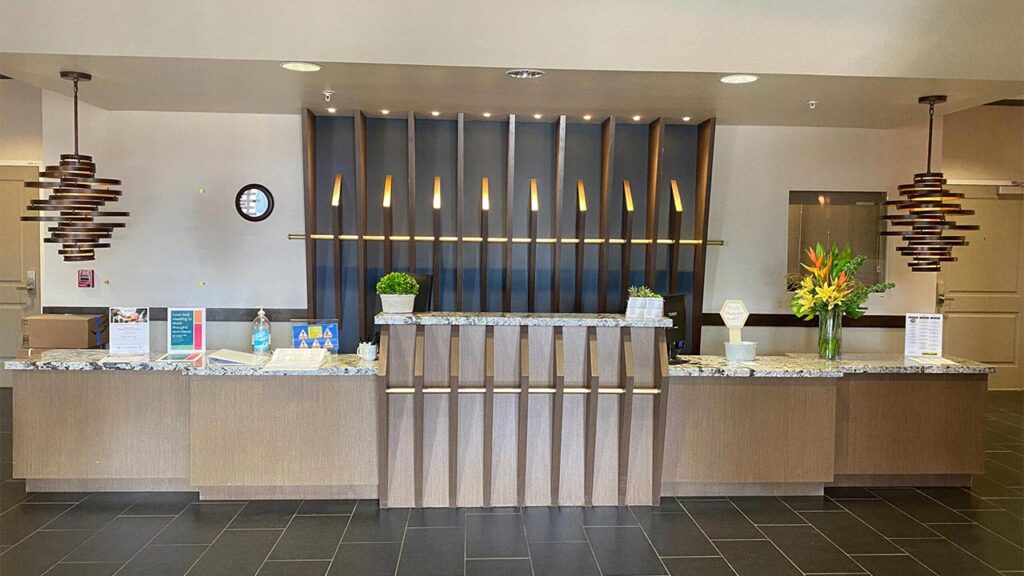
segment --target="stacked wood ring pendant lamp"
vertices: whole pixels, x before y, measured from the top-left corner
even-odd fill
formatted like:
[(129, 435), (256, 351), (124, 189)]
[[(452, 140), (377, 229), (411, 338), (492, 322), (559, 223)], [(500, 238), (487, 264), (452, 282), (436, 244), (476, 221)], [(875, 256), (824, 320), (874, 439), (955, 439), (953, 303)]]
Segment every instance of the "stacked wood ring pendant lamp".
[(929, 104), (929, 122), (927, 167), (925, 172), (915, 174), (913, 184), (898, 185), (900, 199), (886, 201), (885, 205), (895, 207), (895, 211), (882, 217), (893, 227), (883, 231), (881, 235), (901, 237), (903, 244), (896, 249), (900, 254), (910, 257), (908, 264), (912, 271), (939, 272), (943, 262), (954, 262), (958, 259), (952, 255), (953, 247), (969, 245), (965, 236), (950, 234), (956, 231), (980, 230), (979, 225), (958, 224), (952, 217), (973, 215), (975, 211), (965, 209), (955, 200), (964, 198), (964, 193), (953, 192), (945, 188), (946, 180), (942, 172), (933, 172), (931, 167), (934, 109), (936, 104), (946, 102), (947, 98), (944, 94), (919, 97), (919, 103)]
[(106, 203), (117, 201), (122, 193), (109, 187), (121, 185), (121, 180), (96, 177), (96, 166), (91, 156), (79, 154), (78, 129), (78, 82), (91, 80), (91, 74), (72, 71), (61, 71), (61, 78), (72, 81), (74, 86), (74, 154), (60, 154), (59, 164), (48, 166), (39, 175), (41, 181), (24, 183), (26, 187), (50, 190), (49, 197), (31, 200), (26, 209), (41, 214), (21, 217), (21, 221), (56, 223), (48, 228), (44, 242), (60, 244), (58, 251), (65, 261), (90, 261), (95, 259), (95, 249), (110, 248), (109, 240), (114, 229), (126, 227), (124, 222), (112, 222), (105, 219), (129, 217), (129, 212), (100, 210)]

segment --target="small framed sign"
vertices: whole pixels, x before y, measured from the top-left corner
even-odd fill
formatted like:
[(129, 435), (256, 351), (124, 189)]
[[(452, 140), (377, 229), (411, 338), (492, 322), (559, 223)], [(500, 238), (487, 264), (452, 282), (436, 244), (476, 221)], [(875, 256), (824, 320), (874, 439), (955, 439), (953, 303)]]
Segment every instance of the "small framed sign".
[(205, 348), (205, 308), (167, 308), (167, 353), (184, 353), (203, 352)]
[(274, 206), (274, 199), (269, 189), (261, 184), (252, 183), (242, 187), (236, 195), (235, 203), (237, 212), (242, 218), (251, 222), (259, 222), (264, 220), (269, 217), (273, 210)]

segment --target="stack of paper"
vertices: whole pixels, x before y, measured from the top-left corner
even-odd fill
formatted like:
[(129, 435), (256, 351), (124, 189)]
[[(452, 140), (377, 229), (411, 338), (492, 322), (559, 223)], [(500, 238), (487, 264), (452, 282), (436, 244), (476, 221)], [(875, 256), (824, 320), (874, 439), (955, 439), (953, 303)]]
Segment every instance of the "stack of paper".
[(330, 352), (326, 349), (281, 348), (274, 351), (271, 360), (264, 366), (264, 370), (271, 371), (314, 371), (320, 368)]
[(267, 357), (262, 355), (241, 352), (228, 349), (221, 349), (213, 353), (208, 354), (207, 358), (210, 364), (228, 366), (243, 366), (256, 367), (261, 365), (267, 361)]

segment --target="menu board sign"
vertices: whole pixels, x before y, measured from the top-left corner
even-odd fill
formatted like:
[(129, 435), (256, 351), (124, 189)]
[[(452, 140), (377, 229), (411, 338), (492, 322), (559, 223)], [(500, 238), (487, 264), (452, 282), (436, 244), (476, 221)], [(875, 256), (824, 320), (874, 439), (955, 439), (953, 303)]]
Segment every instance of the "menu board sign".
[(167, 353), (182, 352), (180, 353), (201, 352), (205, 350), (205, 308), (168, 308), (167, 315)]
[(922, 314), (910, 313), (906, 315), (905, 338), (905, 356), (917, 356), (942, 357), (943, 319), (942, 314)]

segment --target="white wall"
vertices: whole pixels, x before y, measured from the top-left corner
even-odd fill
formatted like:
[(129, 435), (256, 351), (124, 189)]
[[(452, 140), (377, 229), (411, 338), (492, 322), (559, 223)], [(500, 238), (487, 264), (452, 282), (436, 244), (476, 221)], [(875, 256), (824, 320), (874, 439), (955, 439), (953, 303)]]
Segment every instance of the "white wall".
[[(300, 115), (281, 115), (108, 111), (81, 104), (81, 153), (93, 155), (98, 165), (98, 176), (122, 179), (124, 196), (108, 209), (131, 211), (126, 229), (115, 230), (111, 248), (98, 251), (95, 262), (63, 263), (52, 244), (44, 245), (43, 306), (97, 306), (120, 305), (305, 308), (304, 250), (301, 242), (287, 240), (288, 232), (303, 232), (301, 126)], [(60, 153), (72, 152), (71, 98), (44, 90), (42, 101), (43, 159), (54, 164)], [(240, 187), (251, 182), (263, 183), (274, 193), (275, 210), (263, 223), (249, 223), (235, 214), (234, 197)], [(77, 289), (76, 274), (79, 268), (95, 268), (97, 288)]]
[(42, 109), (41, 100), (41, 90), (37, 87), (12, 79), (0, 80), (0, 162), (40, 162), (42, 158), (42, 145), (41, 122)]
[[(927, 136), (927, 126), (887, 130), (753, 126), (718, 126), (716, 135), (708, 238), (725, 240), (723, 247), (709, 247), (704, 312), (717, 313), (725, 299), (742, 298), (752, 313), (789, 313), (790, 294), (785, 291), (784, 280), (787, 266), (788, 194), (793, 190), (886, 191), (895, 198), (898, 184), (911, 182), (914, 173), (924, 171)], [(896, 254), (894, 241), (889, 243), (886, 278), (897, 286), (885, 295), (873, 295), (868, 304), (869, 314), (886, 315), (934, 311), (935, 273), (910, 273), (904, 258)], [(875, 350), (877, 333), (860, 332), (847, 329), (847, 351)], [(722, 347), (719, 335), (713, 330), (703, 336), (702, 351), (713, 353)], [(940, 169), (941, 125), (937, 134), (933, 168)], [(892, 338), (885, 337), (891, 352), (901, 351)], [(809, 341), (804, 336), (786, 336), (786, 342)]]

